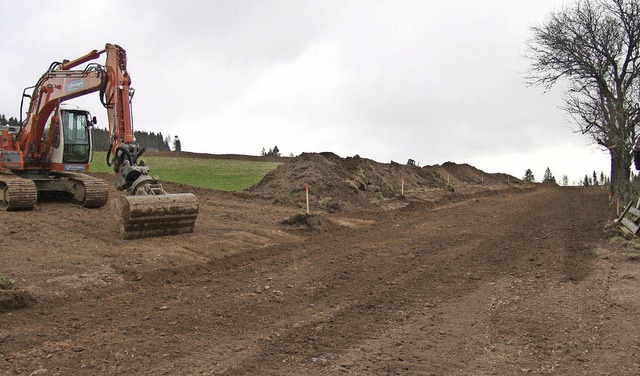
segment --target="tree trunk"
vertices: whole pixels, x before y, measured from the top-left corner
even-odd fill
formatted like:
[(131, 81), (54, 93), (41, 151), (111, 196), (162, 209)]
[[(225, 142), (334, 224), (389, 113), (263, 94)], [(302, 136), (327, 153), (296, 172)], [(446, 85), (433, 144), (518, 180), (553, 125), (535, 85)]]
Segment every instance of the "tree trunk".
[(630, 177), (632, 158), (632, 154), (628, 151), (626, 147), (622, 146), (622, 147), (613, 148), (609, 149), (611, 160), (611, 182), (610, 191), (612, 195), (612, 198), (619, 198), (624, 201), (628, 201), (631, 197), (631, 188)]

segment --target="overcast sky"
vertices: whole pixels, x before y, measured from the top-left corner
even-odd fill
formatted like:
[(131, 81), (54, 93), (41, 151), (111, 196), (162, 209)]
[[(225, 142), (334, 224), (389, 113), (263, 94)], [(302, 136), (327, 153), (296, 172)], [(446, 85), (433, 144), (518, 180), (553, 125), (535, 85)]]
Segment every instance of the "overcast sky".
[[(518, 0), (378, 1), (370, 0), (194, 1), (132, 0), (50, 1), (0, 1), (0, 33), (0, 113), (18, 117), (22, 89), (33, 84), (53, 61), (76, 58), (107, 43), (120, 44), (128, 53), (128, 67), (136, 93), (133, 104), (135, 128), (180, 137), (184, 151), (258, 155), (262, 149), (277, 146), (284, 155), (328, 151), (344, 157), (358, 155), (381, 162), (416, 160), (421, 166), (447, 162), (468, 163), (488, 172), (505, 172), (521, 178), (528, 167), (539, 180), (548, 166), (559, 181), (564, 173), (573, 182), (595, 171), (609, 173), (609, 156), (579, 133), (561, 109), (561, 88), (545, 93), (524, 83), (529, 61), (524, 58), (531, 25), (542, 24), (551, 11), (561, 9), (563, 0)], [(106, 128), (106, 116), (96, 93), (71, 102), (88, 108)]]

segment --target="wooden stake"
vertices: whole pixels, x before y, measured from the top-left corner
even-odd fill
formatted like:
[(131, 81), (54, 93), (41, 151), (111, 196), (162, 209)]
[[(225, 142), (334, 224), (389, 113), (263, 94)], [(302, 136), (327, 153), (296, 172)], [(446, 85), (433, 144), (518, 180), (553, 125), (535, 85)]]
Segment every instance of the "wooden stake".
[(309, 205), (309, 188), (308, 183), (305, 183), (306, 201), (306, 210), (308, 216), (310, 214)]

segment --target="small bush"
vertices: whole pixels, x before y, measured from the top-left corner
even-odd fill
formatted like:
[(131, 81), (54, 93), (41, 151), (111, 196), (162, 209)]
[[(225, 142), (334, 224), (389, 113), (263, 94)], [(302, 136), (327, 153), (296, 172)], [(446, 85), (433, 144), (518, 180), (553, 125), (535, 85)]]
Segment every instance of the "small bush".
[(622, 244), (626, 242), (626, 241), (623, 237), (619, 236), (615, 236), (610, 239), (609, 238), (609, 243), (612, 244)]
[(629, 257), (630, 260), (639, 260), (640, 258), (640, 252), (638, 251), (631, 251), (624, 254), (625, 256)]
[(336, 202), (330, 197), (325, 197), (320, 200), (320, 204), (327, 212), (332, 213), (338, 212), (340, 209), (340, 204)]
[(6, 274), (0, 273), (0, 289), (6, 290), (7, 289), (11, 289), (15, 283), (16, 282), (5, 275)]

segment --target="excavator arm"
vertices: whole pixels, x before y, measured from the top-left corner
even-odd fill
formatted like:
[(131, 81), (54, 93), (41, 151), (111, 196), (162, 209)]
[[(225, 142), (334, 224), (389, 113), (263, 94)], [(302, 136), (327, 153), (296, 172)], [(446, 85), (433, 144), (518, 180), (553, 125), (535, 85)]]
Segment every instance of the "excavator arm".
[[(62, 102), (78, 97), (99, 91), (102, 104), (106, 108), (111, 140), (107, 163), (113, 166), (117, 176), (116, 187), (120, 190), (129, 189), (137, 177), (149, 170), (130, 168), (137, 165), (138, 157), (144, 152), (134, 140), (131, 112), (131, 99), (133, 91), (130, 87), (131, 80), (126, 67), (126, 54), (123, 48), (108, 43), (102, 51), (95, 50), (75, 60), (52, 64), (48, 71), (42, 76), (34, 87), (31, 96), (23, 95), (31, 99), (27, 116), (18, 138), (19, 151), (26, 168), (40, 168), (46, 163), (50, 146), (42, 141), (42, 136), (50, 116)], [(98, 58), (106, 52), (106, 61), (105, 65), (89, 64), (82, 70), (72, 70), (73, 68)], [(55, 115), (50, 127), (59, 126), (59, 120)], [(129, 166), (121, 172), (121, 168), (126, 161)]]

